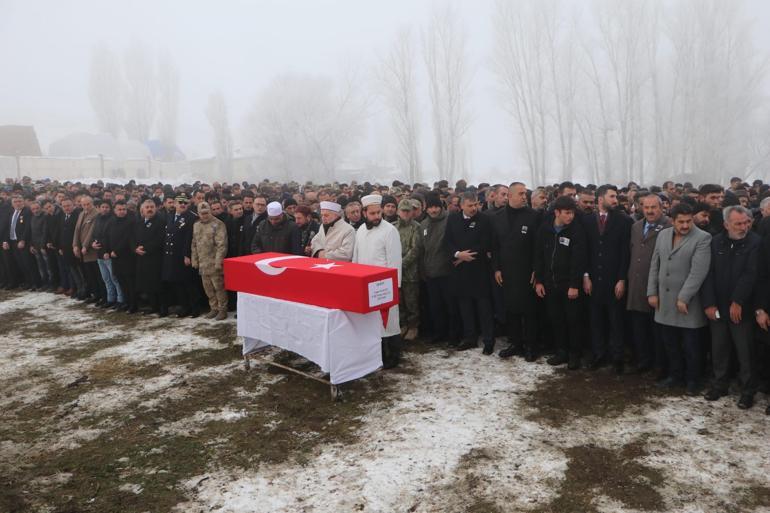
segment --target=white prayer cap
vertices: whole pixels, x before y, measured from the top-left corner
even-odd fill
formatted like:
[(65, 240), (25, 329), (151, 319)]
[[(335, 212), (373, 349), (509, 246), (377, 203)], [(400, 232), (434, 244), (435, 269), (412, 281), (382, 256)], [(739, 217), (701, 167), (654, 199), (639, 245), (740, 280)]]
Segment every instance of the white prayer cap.
[(283, 212), (283, 208), (279, 202), (272, 202), (267, 205), (267, 212), (268, 216), (273, 217), (280, 216)]
[(361, 200), (363, 208), (365, 208), (371, 205), (381, 205), (382, 201), (382, 196), (377, 194), (370, 195), (364, 196)]
[(340, 205), (337, 203), (329, 201), (323, 201), (321, 202), (320, 203), (320, 209), (323, 210), (329, 210), (337, 213), (341, 213), (342, 209)]

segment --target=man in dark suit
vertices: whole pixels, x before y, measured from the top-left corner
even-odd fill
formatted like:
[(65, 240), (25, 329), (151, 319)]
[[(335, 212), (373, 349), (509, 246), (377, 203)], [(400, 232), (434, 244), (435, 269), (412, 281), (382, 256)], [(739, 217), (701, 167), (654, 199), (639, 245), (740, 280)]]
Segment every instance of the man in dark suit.
[(464, 350), (477, 347), (476, 319), (478, 315), (481, 333), (484, 343), (484, 354), (492, 354), (494, 347), (494, 327), (489, 276), (490, 270), (488, 255), (492, 249), (492, 231), (488, 216), (482, 215), (479, 211), (479, 203), (476, 194), (472, 192), (464, 192), (461, 198), (461, 211), (453, 213), (448, 217), (444, 243), (447, 250), (454, 261), (454, 268), (451, 275), (450, 283), (458, 301), (463, 325), (463, 340), (456, 350)]
[(623, 320), (624, 312), (624, 299), (629, 261), (630, 230), (633, 221), (618, 208), (618, 194), (617, 187), (610, 185), (602, 185), (597, 190), (597, 213), (582, 217), (587, 237), (589, 265), (583, 280), (584, 292), (590, 296), (590, 315), (593, 358), (589, 365), (589, 369), (597, 369), (610, 358), (617, 374), (622, 374), (624, 370)]
[(260, 195), (255, 198), (251, 192), (244, 193), (243, 202), (243, 212), (240, 246), (240, 255), (246, 255), (251, 254), (251, 244), (258, 227), (263, 220), (267, 219), (267, 197)]
[(78, 297), (85, 298), (87, 290), (85, 278), (82, 273), (78, 260), (75, 256), (73, 250), (73, 240), (76, 226), (81, 210), (75, 206), (73, 199), (66, 197), (61, 201), (62, 217), (56, 240), (59, 256), (62, 263), (62, 274), (66, 273), (69, 277), (69, 288), (64, 291), (65, 294), (74, 298)]
[(4, 244), (9, 238), (11, 216), (14, 211), (10, 199), (7, 195), (7, 192), (3, 191), (3, 196), (0, 200), (0, 242), (2, 242), (2, 251), (0, 251), (0, 287), (7, 289), (15, 288), (18, 281), (18, 274), (12, 252), (10, 250), (10, 245)]
[(137, 254), (136, 265), (136, 294), (144, 293), (147, 297), (150, 307), (144, 314), (158, 313), (162, 317), (168, 316), (167, 306), (160, 300), (162, 291), (161, 274), (163, 263), (163, 254), (165, 226), (157, 212), (155, 202), (151, 199), (146, 199), (141, 205), (141, 216), (136, 225), (135, 247), (133, 251)]
[(173, 303), (179, 304), (181, 309), (178, 314), (179, 318), (188, 316), (197, 317), (199, 313), (199, 302), (200, 298), (195, 280), (199, 279), (197, 273), (191, 266), (191, 249), (193, 225), (197, 219), (195, 215), (188, 211), (189, 198), (183, 193), (175, 198), (175, 213), (167, 215), (166, 221), (162, 271), (162, 279), (167, 285), (166, 293), (170, 296), (166, 298), (166, 307)]
[(31, 234), (31, 211), (25, 206), (23, 197), (19, 194), (15, 194), (12, 198), (12, 212), (7, 220), (8, 224), (7, 229), (7, 237), (3, 242), (3, 249), (7, 251), (11, 251), (16, 268), (20, 270), (24, 284), (29, 289), (34, 289), (36, 281), (33, 258), (29, 251), (29, 247)]
[(537, 231), (542, 215), (527, 205), (526, 185), (515, 181), (508, 189), (507, 205), (499, 209), (491, 216), (493, 232), (493, 257), (492, 261), (496, 285), (502, 288), (509, 346), (498, 353), (503, 358), (524, 352), (527, 361), (535, 361), (537, 351), (536, 347), (537, 335), (536, 301), (533, 289), (534, 256)]

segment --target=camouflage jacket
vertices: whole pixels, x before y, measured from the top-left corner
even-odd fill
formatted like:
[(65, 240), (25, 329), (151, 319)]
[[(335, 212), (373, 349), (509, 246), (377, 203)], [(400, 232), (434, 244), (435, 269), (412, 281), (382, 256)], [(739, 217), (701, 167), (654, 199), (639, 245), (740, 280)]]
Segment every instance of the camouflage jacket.
[(418, 263), (420, 250), (420, 238), (419, 234), (420, 226), (416, 221), (412, 220), (405, 222), (400, 218), (392, 224), (398, 229), (401, 242), (402, 252), (402, 281), (411, 282), (415, 282), (419, 281)]
[(222, 274), (222, 263), (227, 253), (228, 246), (227, 239), (227, 232), (225, 224), (220, 220), (212, 216), (208, 223), (200, 220), (195, 223), (193, 227), (192, 248), (192, 266), (198, 269), (200, 275)]

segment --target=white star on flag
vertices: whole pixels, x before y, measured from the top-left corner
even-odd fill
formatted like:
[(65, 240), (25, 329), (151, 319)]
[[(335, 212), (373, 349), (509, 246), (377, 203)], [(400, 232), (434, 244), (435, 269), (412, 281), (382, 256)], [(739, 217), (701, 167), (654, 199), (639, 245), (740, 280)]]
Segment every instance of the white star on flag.
[(329, 262), (331, 263), (323, 264), (314, 264), (312, 268), (314, 269), (317, 268), (322, 268), (328, 270), (335, 267), (341, 267), (343, 266), (333, 263), (335, 262)]

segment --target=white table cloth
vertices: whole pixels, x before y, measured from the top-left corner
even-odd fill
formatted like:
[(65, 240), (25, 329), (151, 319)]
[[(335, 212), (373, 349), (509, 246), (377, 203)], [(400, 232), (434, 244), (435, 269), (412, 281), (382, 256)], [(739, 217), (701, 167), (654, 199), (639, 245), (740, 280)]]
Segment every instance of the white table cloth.
[(272, 345), (294, 352), (319, 365), (322, 371), (329, 373), (331, 384), (339, 384), (362, 377), (382, 367), (381, 347), (382, 315), (377, 311), (364, 314), (354, 313), (266, 297), (238, 291), (237, 326), (238, 335), (244, 338), (243, 351), (245, 355)]

